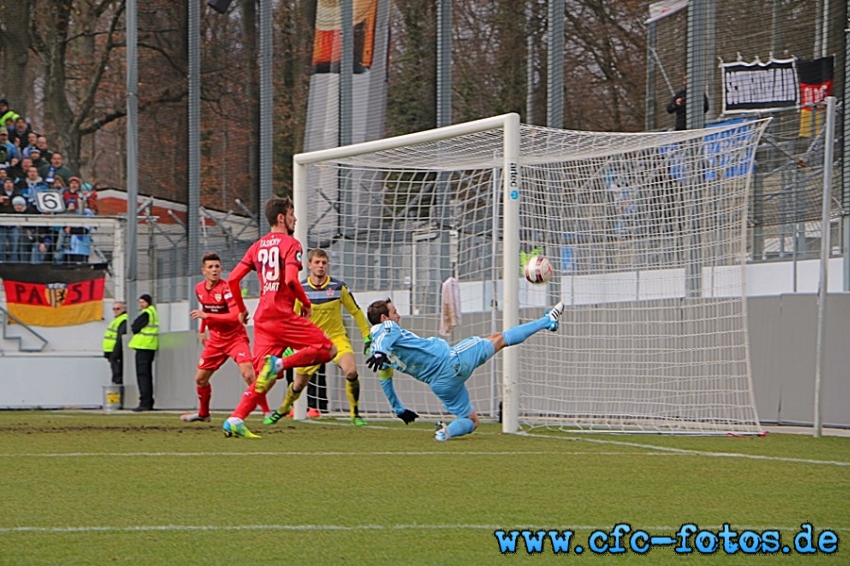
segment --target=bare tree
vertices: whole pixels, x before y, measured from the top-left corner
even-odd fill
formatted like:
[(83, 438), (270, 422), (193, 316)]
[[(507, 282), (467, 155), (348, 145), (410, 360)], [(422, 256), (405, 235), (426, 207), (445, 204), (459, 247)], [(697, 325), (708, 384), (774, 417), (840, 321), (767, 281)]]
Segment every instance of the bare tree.
[(433, 128), (436, 124), (436, 11), (434, 2), (422, 2), (418, 0), (395, 0), (391, 14), (391, 36), (388, 75), (387, 131), (390, 136)]
[(565, 127), (577, 129), (612, 131), (636, 131), (643, 129), (645, 70), (645, 31), (642, 21), (645, 11), (644, 3), (635, 1), (611, 2), (607, 0), (568, 0), (566, 4), (565, 47), (565, 80), (566, 86)]
[(0, 34), (0, 46), (5, 55), (3, 63), (3, 86), (2, 97), (9, 99), (11, 108), (20, 114), (26, 116), (32, 109), (29, 96), (30, 90), (27, 83), (29, 78), (27, 71), (30, 45), (30, 3), (16, 0), (1, 0), (0, 5), (0, 18), (2, 18), (2, 34)]
[[(61, 149), (72, 169), (79, 171), (81, 137), (102, 127), (103, 120), (93, 123), (91, 119), (96, 100), (102, 93), (99, 89), (116, 46), (116, 32), (124, 6), (124, 0), (78, 0), (85, 4), (85, 10), (76, 11), (72, 0), (40, 0), (30, 3), (32, 46), (41, 64), (40, 68), (44, 86), (44, 127), (52, 144)], [(72, 19), (82, 16), (88, 24), (72, 30)], [(100, 34), (103, 41), (95, 42), (91, 38)], [(91, 59), (84, 60), (86, 53)], [(92, 26), (92, 17), (96, 23)]]
[(279, 35), (276, 41), (275, 85), (275, 102), (274, 109), (275, 131), (274, 179), (276, 192), (283, 194), (291, 194), (292, 168), (292, 156), (303, 148), (304, 133), (306, 128), (307, 105), (312, 67), (313, 33), (316, 14), (316, 2), (311, 0), (288, 0), (280, 3), (276, 16), (276, 22)]

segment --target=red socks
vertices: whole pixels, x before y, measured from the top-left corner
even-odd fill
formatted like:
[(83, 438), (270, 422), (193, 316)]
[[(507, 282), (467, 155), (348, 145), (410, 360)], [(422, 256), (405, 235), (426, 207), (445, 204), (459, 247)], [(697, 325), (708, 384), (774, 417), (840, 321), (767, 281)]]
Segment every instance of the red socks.
[(206, 386), (197, 386), (197, 393), (199, 400), (199, 416), (204, 417), (210, 416), (211, 384), (207, 383)]
[(288, 356), (283, 358), (283, 370), (298, 367), (304, 367), (324, 364), (329, 362), (333, 359), (330, 355), (330, 348), (318, 346), (311, 346), (300, 350)]
[(238, 405), (231, 415), (231, 417), (236, 417), (243, 420), (256, 408), (260, 397), (265, 398), (265, 394), (260, 394), (254, 391), (254, 384), (248, 386), (241, 399)]
[(270, 408), (267, 401), (266, 395), (263, 394), (258, 397), (257, 401), (260, 408), (263, 414), (266, 414), (271, 412)]

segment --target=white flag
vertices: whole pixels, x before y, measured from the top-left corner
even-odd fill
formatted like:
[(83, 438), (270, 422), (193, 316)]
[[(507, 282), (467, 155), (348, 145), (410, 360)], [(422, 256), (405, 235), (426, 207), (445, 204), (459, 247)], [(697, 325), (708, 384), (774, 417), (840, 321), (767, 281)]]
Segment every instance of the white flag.
[(648, 24), (656, 21), (673, 14), (687, 7), (688, 5), (688, 0), (662, 0), (649, 5), (649, 19), (645, 22)]

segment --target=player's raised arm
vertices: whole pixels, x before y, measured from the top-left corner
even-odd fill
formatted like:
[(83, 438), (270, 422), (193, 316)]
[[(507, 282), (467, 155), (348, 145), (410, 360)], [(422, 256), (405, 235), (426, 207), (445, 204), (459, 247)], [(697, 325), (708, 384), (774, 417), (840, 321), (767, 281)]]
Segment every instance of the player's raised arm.
[(228, 278), (228, 284), (232, 297), (237, 308), (238, 313), (248, 312), (243, 300), (240, 285), (241, 281), (252, 269), (250, 265), (245, 263), (243, 258), (231, 272)]
[(305, 292), (300, 281), (299, 274), (302, 267), (301, 262), (300, 247), (297, 256), (297, 263), (293, 261), (287, 261), (284, 270), (284, 283), (292, 292), (297, 301), (301, 303), (301, 314), (309, 318), (312, 308), (312, 304)]
[(379, 374), (381, 387), (385, 395), (390, 403), (394, 413), (400, 419), (406, 424), (414, 422), (419, 415), (413, 411), (406, 408), (401, 402), (395, 392), (392, 377), (392, 368), (380, 370)]
[(352, 294), (344, 284), (341, 290), (341, 302), (354, 319), (360, 331), (364, 341), (364, 354), (368, 354), (370, 349), (371, 341), (372, 340), (369, 322), (367, 320), (365, 315), (357, 303)]
[(240, 312), (242, 311), (238, 311), (238, 306), (234, 301), (230, 312), (226, 313), (208, 313), (201, 309), (195, 309), (190, 312), (190, 317), (193, 319), (201, 319), (201, 326), (199, 332), (203, 333), (203, 331), (206, 327), (206, 321), (235, 322), (239, 320)]

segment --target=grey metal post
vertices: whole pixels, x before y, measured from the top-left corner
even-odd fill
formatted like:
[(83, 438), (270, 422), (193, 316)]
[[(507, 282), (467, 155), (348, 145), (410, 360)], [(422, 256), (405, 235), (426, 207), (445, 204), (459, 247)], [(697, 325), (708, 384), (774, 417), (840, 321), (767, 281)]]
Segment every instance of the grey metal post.
[(114, 284), (113, 291), (114, 299), (127, 303), (126, 274), (127, 270), (126, 265), (126, 254), (125, 247), (126, 227), (119, 221), (114, 219), (113, 224), (114, 231), (113, 236), (113, 246), (112, 269)]
[[(526, 104), (525, 121), (529, 124), (534, 124), (534, 101), (535, 79), (535, 62), (534, 35), (529, 31), (526, 39), (527, 56), (526, 79), (527, 83)], [(533, 15), (533, 2), (528, 2), (525, 9), (528, 28), (530, 31)]]
[(137, 45), (137, 0), (127, 0), (125, 17), (126, 27), (126, 89), (127, 93), (126, 106), (127, 115), (126, 132), (127, 153), (126, 157), (127, 209), (127, 296), (125, 297), (130, 321), (138, 315), (137, 296), (137, 235), (138, 223), (137, 219), (138, 197), (138, 68)]
[(779, 57), (781, 56), (781, 51), (783, 46), (782, 35), (783, 12), (782, 8), (783, 0), (773, 0), (771, 39), (771, 48), (774, 56)]
[(437, 33), (437, 128), (452, 124), (451, 81), (451, 49), (452, 11), (451, 0), (439, 0), (437, 8), (438, 27)]
[[(353, 143), (353, 90), (354, 56), (353, 0), (341, 0), (340, 5), (341, 35), (341, 53), (339, 73), (338, 106), (338, 146), (345, 146)], [(349, 234), (355, 221), (353, 212), (352, 175), (348, 167), (339, 168), (338, 179), (340, 213), (338, 219), (340, 230), (343, 235)], [(352, 253), (351, 247), (343, 238), (343, 245), (341, 249), (343, 266), (355, 265), (360, 262)], [(340, 275), (350, 280), (354, 276), (354, 272), (345, 272)]]
[(647, 25), (647, 57), (645, 115), (645, 130), (649, 131), (655, 128), (655, 111), (656, 95), (655, 90), (656, 68), (656, 62), (653, 53), (656, 47), (657, 39), (657, 26), (654, 20)]
[[(200, 52), (200, 9), (203, 3), (197, 0), (191, 0), (188, 5), (188, 66), (189, 70), (188, 83), (189, 98), (188, 103), (188, 207), (187, 212), (188, 262), (187, 279), (191, 280), (200, 262), (199, 241), (200, 174), (200, 110), (201, 88), (200, 69), (201, 65)], [(192, 328), (197, 328), (197, 322), (192, 320)]]
[(826, 323), (825, 319), (828, 282), (828, 265), (830, 249), (830, 216), (832, 173), (834, 157), (835, 133), (835, 97), (831, 96), (826, 98), (827, 106), (826, 129), (824, 143), (823, 188), (820, 281), (818, 295), (818, 322), (816, 346), (816, 358), (814, 398), (814, 437), (819, 438), (822, 432), (822, 384), (823, 368), (825, 361), (825, 331)]
[[(706, 12), (705, 27), (706, 31), (704, 60), (705, 62), (705, 73), (704, 77), (705, 81), (704, 91), (710, 99), (711, 95), (714, 91), (714, 80), (713, 63), (715, 59), (716, 44), (715, 40), (716, 24), (716, 0), (711, 0), (707, 3)], [(716, 105), (710, 105), (709, 110), (707, 114), (710, 117), (716, 114)], [(703, 113), (703, 116), (707, 115)]]
[[(706, 49), (708, 5), (715, 0), (691, 0), (688, 9), (687, 77), (686, 108), (686, 128), (691, 129), (702, 129), (705, 124), (704, 101), (706, 86)], [(686, 286), (688, 297), (699, 297), (702, 289), (701, 274), (701, 240), (699, 226), (692, 226), (688, 249), (689, 255), (686, 268), (687, 278)], [(696, 209), (692, 222), (699, 222), (700, 214)], [(701, 190), (696, 182), (689, 190)]]
[(821, 28), (821, 41), (819, 58), (827, 57), (828, 53), (829, 28), (830, 0), (823, 0), (823, 12)]
[(564, 20), (565, 0), (549, 0), (547, 23), (548, 42), (547, 65), (548, 74), (547, 79), (547, 126), (554, 128), (563, 128), (564, 124)]
[(850, 291), (850, 144), (845, 140), (850, 133), (850, 111), (848, 107), (850, 100), (850, 86), (846, 79), (850, 74), (850, 10), (847, 10), (847, 17), (844, 40), (845, 50), (845, 74), (843, 103), (843, 137), (844, 141), (843, 146), (843, 170), (842, 185), (843, 189), (842, 200), (842, 228), (843, 240), (842, 244), (843, 258), (843, 291)]
[[(437, 16), (438, 20), (437, 43), (437, 127), (452, 125), (452, 58), (451, 54), (452, 46), (452, 0), (439, 0)], [(441, 221), (438, 226), (439, 234), (439, 276), (442, 281), (452, 274), (450, 256), (450, 220), (446, 216), (450, 209), (450, 198), (447, 173), (440, 172), (436, 181), (435, 216)]]
[(686, 118), (686, 125), (688, 129), (701, 129), (705, 126), (704, 99), (706, 88), (706, 41), (708, 33), (707, 19), (709, 6), (715, 0), (690, 0), (688, 11), (687, 67)]
[(353, 0), (342, 0), (340, 4), (341, 16), (341, 52), (339, 85), (339, 145), (343, 146), (352, 144), (353, 104), (353, 84), (354, 40), (353, 17)]
[(260, 91), (259, 95), (260, 113), (260, 170), (259, 175), (260, 181), (258, 209), (258, 217), (260, 221), (260, 235), (264, 232), (262, 227), (263, 209), (265, 202), (273, 195), (273, 86), (272, 82), (273, 64), (273, 23), (272, 19), (273, 11), (273, 0), (261, 0), (259, 17), (260, 35), (260, 51), (259, 55), (260, 77)]
[(753, 175), (753, 221), (754, 223), (752, 233), (752, 256), (754, 261), (759, 262), (763, 260), (764, 250), (764, 195), (763, 176), (757, 173)]

